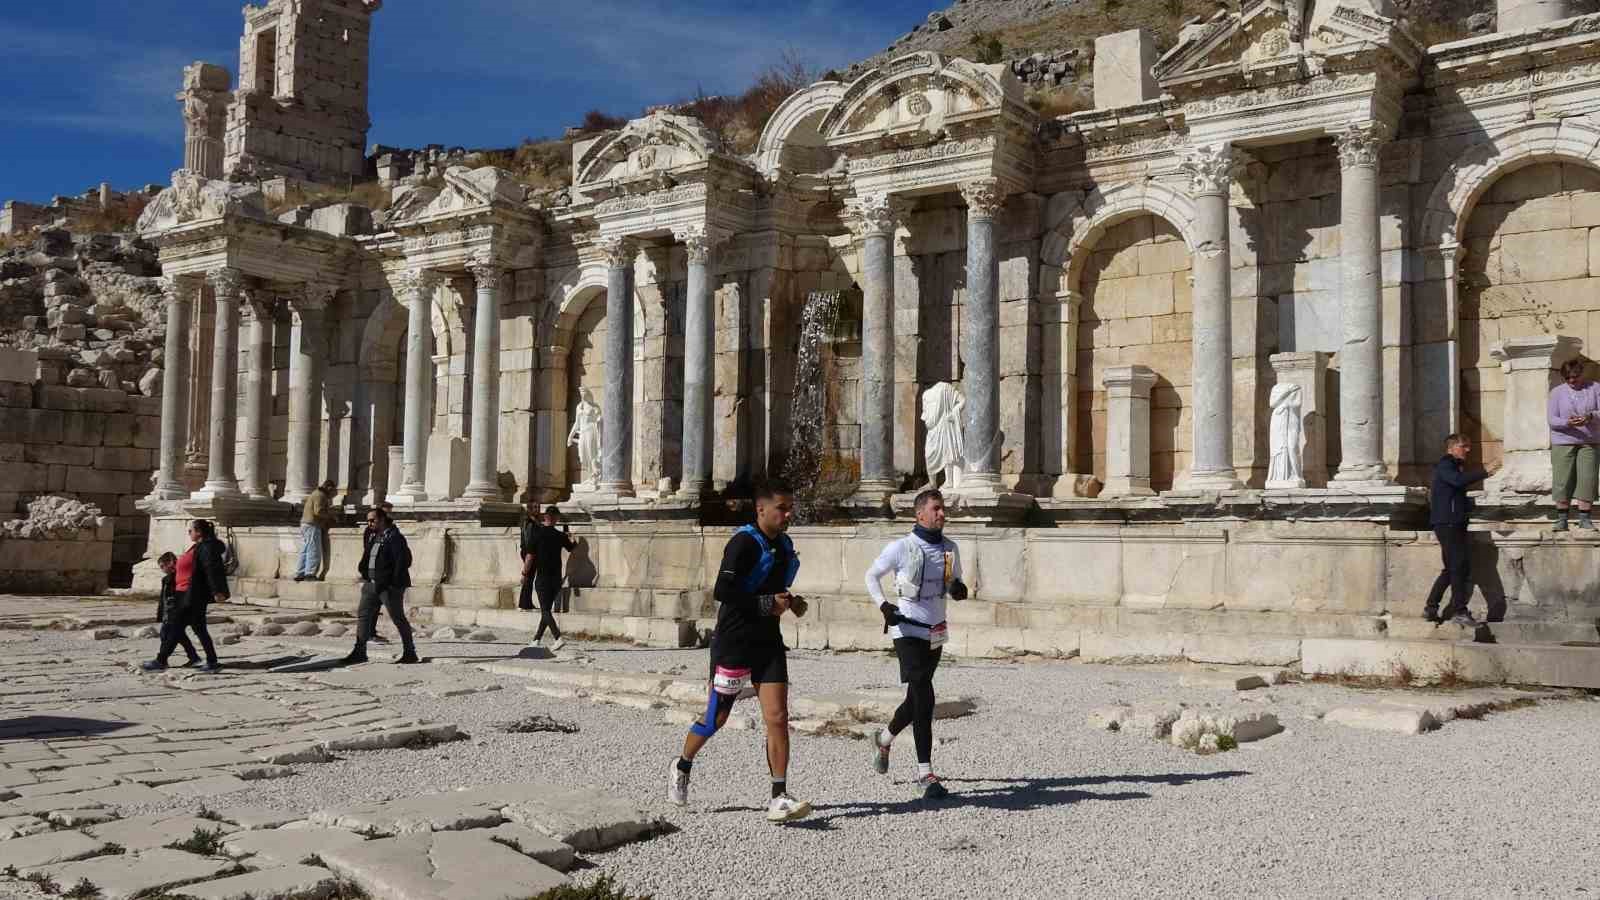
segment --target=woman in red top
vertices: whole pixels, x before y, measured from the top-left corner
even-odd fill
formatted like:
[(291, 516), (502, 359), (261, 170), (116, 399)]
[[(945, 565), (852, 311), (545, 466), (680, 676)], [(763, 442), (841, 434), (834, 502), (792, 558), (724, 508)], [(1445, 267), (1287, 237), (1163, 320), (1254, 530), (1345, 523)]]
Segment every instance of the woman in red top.
[(229, 595), (223, 563), (225, 548), (216, 537), (214, 526), (208, 520), (195, 519), (187, 532), (192, 545), (178, 557), (175, 569), (175, 587), (178, 597), (179, 614), (168, 617), (164, 623), (160, 650), (156, 659), (142, 665), (147, 672), (167, 669), (167, 662), (186, 626), (193, 630), (203, 649), (207, 661), (198, 669), (210, 673), (220, 670), (214, 644), (205, 624), (206, 606), (214, 600), (227, 601)]

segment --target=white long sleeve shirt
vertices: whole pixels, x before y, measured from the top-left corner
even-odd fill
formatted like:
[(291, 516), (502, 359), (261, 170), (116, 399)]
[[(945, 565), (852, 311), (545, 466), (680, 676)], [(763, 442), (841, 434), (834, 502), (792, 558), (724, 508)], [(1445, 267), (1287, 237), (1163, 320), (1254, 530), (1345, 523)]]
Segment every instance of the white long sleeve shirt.
[[(955, 544), (946, 538), (942, 544), (931, 544), (912, 534), (891, 542), (886, 546), (866, 573), (865, 580), (868, 592), (879, 606), (886, 601), (880, 581), (885, 574), (895, 576), (899, 614), (934, 627), (946, 622), (948, 582), (962, 577), (960, 557)], [(891, 638), (913, 638), (931, 641), (929, 628), (906, 623), (893, 626), (889, 631)], [(919, 556), (921, 560), (920, 571), (912, 571)], [(950, 562), (947, 581), (946, 557)]]

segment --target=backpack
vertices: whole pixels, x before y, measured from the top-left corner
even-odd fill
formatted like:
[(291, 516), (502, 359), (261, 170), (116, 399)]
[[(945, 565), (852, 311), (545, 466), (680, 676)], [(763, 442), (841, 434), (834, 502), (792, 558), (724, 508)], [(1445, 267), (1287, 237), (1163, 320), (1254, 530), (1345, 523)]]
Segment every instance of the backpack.
[(221, 562), (225, 575), (234, 576), (238, 574), (239, 564), (233, 529), (229, 527), (226, 532), (228, 541), (224, 544)]
[[(767, 577), (776, 561), (776, 555), (769, 541), (761, 530), (753, 525), (745, 525), (738, 532), (748, 534), (756, 540), (762, 552), (761, 558), (745, 581), (743, 588), (746, 592), (753, 593), (758, 590)], [(795, 581), (799, 567), (799, 559), (788, 536), (784, 534), (778, 539), (790, 558), (784, 580), (784, 589), (787, 590)]]

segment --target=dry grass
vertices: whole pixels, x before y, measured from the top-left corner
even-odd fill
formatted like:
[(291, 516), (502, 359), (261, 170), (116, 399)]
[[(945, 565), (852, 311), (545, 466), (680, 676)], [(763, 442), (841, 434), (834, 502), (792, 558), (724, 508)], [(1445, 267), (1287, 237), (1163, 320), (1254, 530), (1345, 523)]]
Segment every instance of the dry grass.
[(708, 128), (720, 136), (728, 149), (737, 154), (748, 154), (754, 151), (761, 134), (774, 112), (789, 96), (813, 83), (821, 74), (794, 50), (785, 50), (780, 57), (759, 75), (752, 86), (738, 96), (700, 96), (675, 108), (678, 112), (698, 118)]
[(375, 211), (387, 209), (392, 201), (390, 189), (376, 181), (354, 183), (346, 186), (330, 186), (295, 184), (282, 199), (268, 206), (269, 213), (276, 215), (296, 207), (309, 205), (318, 207), (342, 203), (351, 203), (364, 206)]
[(1026, 98), (1029, 106), (1042, 118), (1049, 119), (1095, 108), (1092, 88), (1082, 82), (1071, 82), (1054, 87), (1029, 92)]

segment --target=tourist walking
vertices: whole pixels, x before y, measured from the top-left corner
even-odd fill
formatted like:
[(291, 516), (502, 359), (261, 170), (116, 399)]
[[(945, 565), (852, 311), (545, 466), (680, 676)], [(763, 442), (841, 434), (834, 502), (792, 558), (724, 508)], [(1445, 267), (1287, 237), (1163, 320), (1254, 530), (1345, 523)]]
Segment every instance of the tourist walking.
[[(885, 729), (880, 730), (873, 742), (872, 766), (880, 775), (888, 772), (892, 740), (909, 725), (912, 729), (917, 761), (917, 782), (927, 800), (943, 799), (948, 792), (931, 769), (932, 729), (935, 695), (932, 681), (948, 637), (946, 597), (963, 600), (967, 597), (958, 549), (942, 532), (947, 518), (941, 491), (927, 489), (917, 495), (914, 502), (916, 522), (911, 534), (887, 544), (865, 575), (867, 589), (883, 614), (885, 630), (892, 638), (906, 695)], [(880, 582), (885, 575), (893, 575), (898, 602), (886, 601)]]
[(804, 612), (804, 601), (790, 593), (800, 562), (786, 533), (794, 508), (793, 492), (785, 484), (773, 483), (759, 486), (755, 492), (756, 522), (740, 529), (727, 543), (713, 592), (719, 608), (710, 651), (710, 681), (706, 711), (687, 733), (680, 757), (669, 766), (667, 801), (679, 806), (687, 805), (692, 762), (709, 739), (724, 725), (740, 693), (754, 683), (764, 719), (771, 790), (766, 819), (781, 823), (803, 818), (811, 813), (811, 804), (795, 800), (787, 791), (787, 771), (790, 753), (786, 651), (778, 622), (785, 611)]
[[(368, 580), (368, 563), (372, 543), (378, 538), (379, 533), (372, 519), (368, 517), (363, 531), (362, 540), (363, 549), (357, 565), (360, 580), (364, 582)], [(377, 628), (376, 623), (373, 632), (370, 636), (371, 642), (386, 644), (387, 640)], [(393, 504), (386, 501), (379, 504), (379, 508), (384, 511), (388, 519), (393, 520)]]
[(407, 543), (388, 513), (380, 507), (368, 511), (367, 525), (378, 534), (367, 548), (355, 646), (343, 661), (347, 665), (367, 662), (366, 644), (373, 636), (380, 608), (386, 611), (394, 623), (402, 641), (403, 653), (396, 663), (413, 664), (420, 662), (416, 652), (412, 629), (405, 614), (403, 594), (410, 585), (409, 568), (413, 560)]
[(322, 580), (323, 549), (328, 529), (333, 524), (334, 514), (331, 508), (331, 500), (336, 485), (329, 479), (307, 495), (302, 508), (301, 525), (301, 535), (302, 545), (297, 573), (293, 581)]
[(168, 668), (167, 660), (177, 646), (185, 628), (193, 630), (205, 654), (205, 663), (198, 668), (201, 672), (214, 673), (221, 669), (205, 619), (207, 606), (214, 601), (226, 602), (230, 597), (224, 568), (225, 546), (216, 536), (213, 524), (206, 519), (194, 519), (189, 526), (190, 547), (176, 559), (173, 572), (174, 579), (175, 615), (164, 615), (161, 644), (156, 658), (141, 665), (147, 671), (158, 671)]
[[(163, 575), (157, 609), (156, 622), (162, 624), (169, 620), (181, 619), (179, 597), (176, 586), (176, 568), (177, 556), (168, 550), (162, 553), (156, 562)], [(184, 649), (187, 659), (184, 667), (194, 666), (200, 659), (186, 634), (180, 628), (177, 638), (177, 646)]]
[(1552, 493), (1557, 510), (1554, 531), (1568, 531), (1570, 505), (1575, 499), (1579, 510), (1579, 528), (1594, 530), (1591, 514), (1600, 474), (1600, 385), (1586, 379), (1584, 361), (1574, 358), (1561, 366), (1563, 381), (1550, 391), (1547, 406), (1549, 425), (1551, 431)]
[(557, 528), (560, 517), (559, 509), (554, 505), (548, 506), (540, 516), (536, 501), (527, 503), (527, 516), (521, 529), (520, 544), (523, 561), (521, 594), (518, 608), (533, 609), (531, 595), (536, 592), (541, 612), (540, 622), (530, 647), (540, 644), (547, 627), (556, 641), (551, 649), (558, 652), (565, 644), (554, 615), (563, 577), (562, 553), (573, 551), (577, 547), (570, 535), (570, 528), (564, 524)]
[[(1471, 451), (1471, 440), (1462, 434), (1450, 434), (1445, 441), (1445, 455), (1435, 464), (1430, 493), (1430, 522), (1441, 549), (1443, 568), (1433, 585), (1426, 600), (1423, 616), (1428, 621), (1436, 623), (1449, 620), (1461, 626), (1475, 627), (1480, 623), (1471, 616), (1468, 605), (1472, 589), (1468, 527), (1473, 501), (1466, 495), (1472, 486), (1488, 477), (1488, 473), (1482, 470), (1465, 471), (1464, 461)], [(1450, 591), (1450, 604), (1441, 614), (1439, 605), (1447, 586)]]

